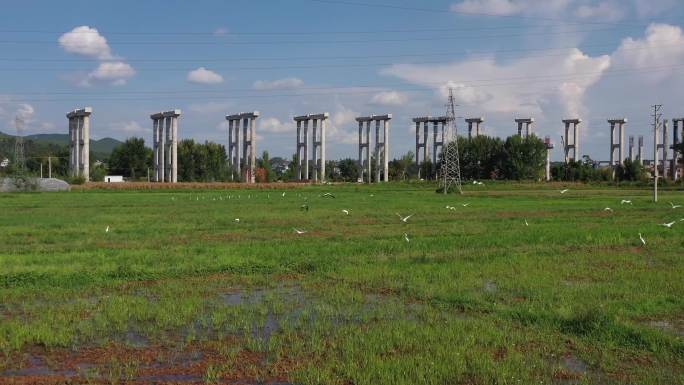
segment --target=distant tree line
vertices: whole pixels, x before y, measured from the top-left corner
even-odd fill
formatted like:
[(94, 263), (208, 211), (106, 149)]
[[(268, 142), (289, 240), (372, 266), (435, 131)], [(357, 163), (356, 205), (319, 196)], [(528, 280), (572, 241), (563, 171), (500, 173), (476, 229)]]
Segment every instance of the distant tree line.
[[(541, 139), (535, 136), (525, 137), (515, 135), (504, 139), (486, 136), (479, 136), (471, 138), (459, 137), (458, 141), (461, 175), (464, 180), (483, 180), (488, 179), (511, 180), (542, 180), (544, 173), (546, 150), (545, 145)], [(178, 143), (178, 181), (198, 182), (241, 181), (241, 174), (233, 172), (223, 145), (208, 141), (200, 143), (186, 138)], [(153, 167), (152, 150), (146, 146), (143, 138), (131, 137), (114, 149), (108, 159), (95, 160), (91, 152), (91, 181), (101, 181), (106, 174), (123, 176), (130, 180), (142, 180), (153, 179)], [(51, 144), (39, 144), (27, 139), (25, 146), (28, 173), (38, 176), (43, 162), (43, 175), (47, 177), (47, 158), (51, 156), (53, 176), (70, 180), (68, 173), (69, 150), (67, 146)], [(598, 163), (585, 156), (582, 160), (553, 164), (551, 171), (553, 180), (590, 182), (612, 180), (613, 172), (612, 168), (598, 167)], [(409, 152), (388, 162), (389, 179), (395, 181), (426, 179), (435, 179), (439, 173), (441, 154), (436, 165), (429, 161), (416, 165), (414, 152)], [(294, 154), (290, 160), (279, 157), (271, 158), (265, 150), (257, 160), (256, 178), (258, 182), (286, 181), (295, 180), (297, 158)], [(357, 159), (326, 160), (326, 180), (355, 183), (359, 177)], [(648, 179), (648, 174), (640, 163), (627, 160), (614, 170), (616, 180), (621, 181), (642, 181)], [(6, 158), (10, 160), (9, 166), (0, 168), (0, 176), (13, 173), (14, 137), (0, 137), (0, 163)], [(375, 179), (377, 160), (371, 157), (372, 178)], [(684, 155), (684, 143), (680, 143), (675, 150)], [(314, 165), (311, 161), (309, 175), (313, 175)]]

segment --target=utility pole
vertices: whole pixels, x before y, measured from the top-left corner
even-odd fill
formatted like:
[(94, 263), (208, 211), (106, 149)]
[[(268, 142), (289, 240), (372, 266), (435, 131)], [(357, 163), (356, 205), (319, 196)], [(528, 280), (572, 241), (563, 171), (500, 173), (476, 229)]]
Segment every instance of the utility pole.
[(659, 111), (662, 109), (662, 105), (653, 105), (653, 118), (654, 142), (653, 146), (654, 150), (654, 160), (653, 164), (654, 176), (654, 183), (653, 198), (654, 202), (658, 203), (658, 137), (659, 129), (661, 122), (662, 115)]
[(51, 156), (48, 156), (48, 177), (51, 178), (52, 178), (51, 171)]

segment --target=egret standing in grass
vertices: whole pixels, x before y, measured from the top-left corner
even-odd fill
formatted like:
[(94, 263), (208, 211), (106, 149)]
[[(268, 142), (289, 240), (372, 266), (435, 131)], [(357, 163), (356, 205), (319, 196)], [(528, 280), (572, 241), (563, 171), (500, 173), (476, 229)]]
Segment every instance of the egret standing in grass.
[(641, 233), (639, 233), (639, 237), (641, 242), (645, 247), (646, 243), (646, 242)]
[(404, 238), (407, 243), (411, 241), (410, 240), (407, 233), (404, 233)]
[(676, 205), (672, 202), (670, 202), (670, 204), (672, 208), (672, 209), (676, 209), (682, 207), (681, 205)]

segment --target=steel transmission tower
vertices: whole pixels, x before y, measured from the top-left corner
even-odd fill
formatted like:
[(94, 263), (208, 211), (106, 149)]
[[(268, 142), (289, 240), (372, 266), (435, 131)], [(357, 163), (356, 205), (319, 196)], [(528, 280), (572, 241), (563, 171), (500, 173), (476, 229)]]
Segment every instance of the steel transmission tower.
[(463, 194), (462, 188), (461, 173), (459, 159), (458, 136), (456, 124), (455, 109), (456, 105), (454, 100), (453, 89), (449, 87), (449, 96), (447, 105), (447, 125), (443, 140), (443, 150), (440, 180), (440, 189), (447, 195), (451, 189), (456, 188), (460, 194)]
[(16, 136), (15, 139), (15, 169), (14, 171), (15, 175), (20, 176), (24, 175), (26, 170), (26, 162), (24, 150), (24, 140), (23, 136), (24, 126), (24, 120), (17, 116), (15, 119)]

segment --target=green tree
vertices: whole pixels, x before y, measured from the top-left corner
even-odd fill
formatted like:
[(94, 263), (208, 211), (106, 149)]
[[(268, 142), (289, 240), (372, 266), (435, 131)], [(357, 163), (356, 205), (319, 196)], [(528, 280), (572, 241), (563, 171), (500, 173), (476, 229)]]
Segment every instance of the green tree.
[(506, 139), (503, 148), (502, 170), (504, 178), (508, 179), (523, 180), (534, 180), (541, 179), (543, 175), (546, 157), (546, 148), (543, 140), (534, 135), (529, 136), (524, 138), (519, 135), (515, 135)]
[(411, 150), (398, 159), (395, 159), (389, 162), (388, 161), (389, 174), (391, 180), (405, 180), (411, 177), (414, 170), (414, 165), (415, 155)]
[(269, 155), (268, 151), (263, 151), (262, 156), (258, 161), (257, 163), (259, 168), (263, 168), (265, 170), (267, 182), (271, 182), (274, 180), (275, 176), (269, 156)]
[(299, 161), (298, 155), (293, 153), (292, 158), (292, 159), (289, 163), (287, 169), (283, 174), (282, 176), (282, 180), (288, 181), (293, 180), (295, 180), (297, 176), (296, 173), (296, 168)]
[(644, 168), (642, 164), (638, 161), (633, 161), (630, 159), (626, 159), (623, 164), (618, 166), (615, 171), (615, 176), (618, 181), (639, 181), (645, 179), (644, 172)]
[(179, 165), (178, 174), (179, 180), (186, 182), (208, 182), (225, 181), (230, 178), (230, 172), (227, 161), (227, 158), (224, 146), (216, 143), (207, 141), (203, 144), (197, 143), (191, 139), (185, 139), (178, 143), (178, 157)]
[(356, 160), (349, 158), (338, 160), (337, 167), (339, 170), (339, 178), (344, 181), (350, 182), (354, 182), (358, 181), (359, 176), (358, 169), (358, 163)]
[(123, 144), (117, 146), (112, 152), (109, 163), (110, 169), (112, 173), (124, 176), (135, 180), (147, 176), (148, 169), (152, 168), (152, 150), (146, 147), (143, 138), (132, 137), (127, 139)]

